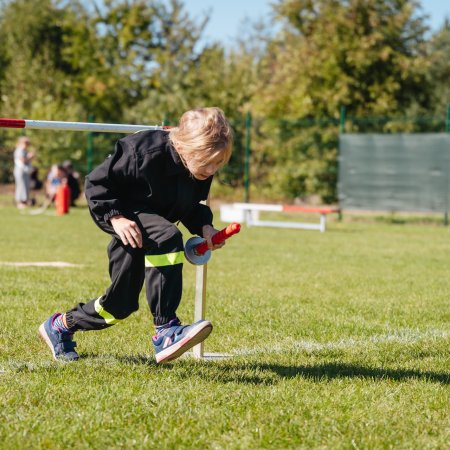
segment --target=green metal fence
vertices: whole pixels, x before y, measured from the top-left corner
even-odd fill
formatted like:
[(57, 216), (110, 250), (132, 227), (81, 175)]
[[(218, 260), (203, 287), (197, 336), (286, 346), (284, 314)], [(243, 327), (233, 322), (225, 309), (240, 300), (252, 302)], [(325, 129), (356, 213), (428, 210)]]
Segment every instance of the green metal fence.
[[(230, 163), (220, 171), (217, 178), (220, 183), (232, 189), (238, 189), (243, 201), (263, 199), (282, 200), (304, 199), (311, 195), (318, 195), (324, 203), (336, 202), (338, 198), (338, 159), (339, 137), (347, 134), (378, 133), (394, 134), (399, 133), (433, 133), (450, 131), (450, 108), (441, 117), (435, 116), (354, 116), (344, 107), (333, 117), (305, 117), (294, 120), (267, 118), (253, 115), (249, 112), (232, 117), (232, 124), (235, 134), (235, 145)], [(66, 150), (68, 157), (83, 146), (85, 154), (74, 160), (78, 171), (84, 174), (104, 159), (114, 148), (114, 142), (121, 135), (107, 135), (100, 133), (81, 135), (71, 149), (65, 142), (59, 147), (60, 151)], [(11, 136), (2, 140), (6, 135), (0, 129), (0, 148), (3, 142), (4, 150), (0, 163), (0, 182), (12, 181), (12, 159)], [(50, 134), (38, 134), (42, 142), (38, 142), (38, 147), (46, 148), (45, 139), (53, 139)], [(165, 124), (176, 124), (166, 116)]]

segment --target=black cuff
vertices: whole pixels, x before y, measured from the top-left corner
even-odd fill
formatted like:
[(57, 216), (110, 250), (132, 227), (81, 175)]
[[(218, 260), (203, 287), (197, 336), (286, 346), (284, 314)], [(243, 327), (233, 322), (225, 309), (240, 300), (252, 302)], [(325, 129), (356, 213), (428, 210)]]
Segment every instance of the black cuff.
[(110, 218), (115, 216), (122, 215), (122, 212), (118, 210), (112, 209), (114, 210), (111, 210), (107, 213), (104, 216), (104, 222), (108, 222)]

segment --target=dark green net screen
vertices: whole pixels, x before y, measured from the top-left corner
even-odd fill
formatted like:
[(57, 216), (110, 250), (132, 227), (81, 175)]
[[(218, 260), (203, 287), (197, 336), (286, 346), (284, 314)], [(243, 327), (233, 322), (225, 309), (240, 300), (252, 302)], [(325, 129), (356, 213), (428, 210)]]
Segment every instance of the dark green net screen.
[(339, 145), (339, 165), (338, 196), (341, 209), (373, 210), (384, 211), (408, 211), (445, 212), (449, 211), (450, 191), (449, 171), (450, 167), (450, 134), (442, 133), (423, 133), (419, 134), (341, 134)]

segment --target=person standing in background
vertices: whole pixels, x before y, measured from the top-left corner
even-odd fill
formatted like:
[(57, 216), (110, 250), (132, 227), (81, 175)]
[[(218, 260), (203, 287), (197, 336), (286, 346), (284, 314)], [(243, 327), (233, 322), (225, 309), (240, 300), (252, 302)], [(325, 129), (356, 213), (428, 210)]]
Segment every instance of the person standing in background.
[(79, 172), (75, 171), (71, 161), (67, 160), (62, 163), (62, 168), (66, 171), (67, 182), (70, 189), (71, 199), (71, 206), (75, 206), (75, 202), (81, 194), (80, 181), (80, 177)]
[(17, 207), (20, 209), (26, 208), (30, 203), (30, 183), (31, 161), (34, 156), (34, 152), (27, 151), (31, 141), (25, 136), (21, 136), (17, 141), (14, 153), (14, 167), (15, 189), (15, 199)]

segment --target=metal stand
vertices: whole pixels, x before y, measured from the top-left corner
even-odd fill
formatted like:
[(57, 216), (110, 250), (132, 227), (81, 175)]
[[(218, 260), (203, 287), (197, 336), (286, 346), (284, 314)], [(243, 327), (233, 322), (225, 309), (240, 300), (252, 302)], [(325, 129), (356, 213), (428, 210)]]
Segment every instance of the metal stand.
[[(207, 265), (207, 264), (196, 267), (196, 277), (195, 300), (194, 321), (205, 320), (206, 298)], [(194, 346), (192, 355), (197, 359), (210, 360), (216, 360), (230, 357), (231, 355), (223, 353), (204, 353), (204, 342), (201, 343)]]
[[(206, 264), (196, 266), (196, 278), (195, 295), (194, 318), (195, 322), (205, 319), (206, 301), (207, 266)], [(204, 342), (202, 342), (193, 347), (193, 356), (198, 359), (209, 360), (215, 360), (230, 357), (228, 354), (216, 353), (204, 353)], [(206, 203), (209, 206), (209, 196)]]
[[(207, 264), (196, 267), (196, 276), (195, 299), (194, 322), (205, 319), (206, 293), (207, 269)], [(193, 353), (194, 357), (198, 358), (202, 358), (204, 355), (204, 342), (202, 342), (193, 347)]]

